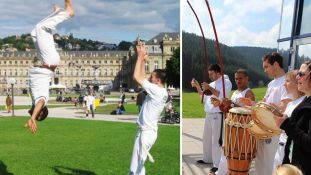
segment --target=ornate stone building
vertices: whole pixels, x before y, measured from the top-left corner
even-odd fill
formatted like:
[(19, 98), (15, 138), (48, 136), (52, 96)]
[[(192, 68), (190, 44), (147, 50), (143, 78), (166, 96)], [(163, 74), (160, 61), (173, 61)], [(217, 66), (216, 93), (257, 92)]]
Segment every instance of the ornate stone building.
[[(148, 50), (148, 56), (149, 54), (148, 60), (145, 64), (145, 68), (147, 75), (147, 77), (149, 77), (151, 72), (155, 69), (165, 69), (166, 65), (166, 61), (170, 59), (176, 49), (180, 47), (180, 37), (179, 33), (160, 33), (148, 41), (145, 41), (145, 44)], [(129, 52), (129, 59), (124, 66), (124, 73), (129, 75), (133, 75), (135, 65), (137, 57), (134, 50), (135, 45), (134, 43)], [(124, 77), (123, 82), (130, 88), (137, 88), (137, 84), (136, 83), (132, 81), (132, 76), (128, 76)]]
[[(88, 84), (92, 85), (95, 84), (100, 85), (112, 83), (114, 88), (117, 89), (121, 86), (131, 88), (135, 88), (136, 86), (132, 79), (133, 72), (136, 60), (135, 54), (133, 45), (129, 51), (59, 51), (61, 58), (61, 65), (55, 70), (52, 84), (60, 84), (64, 85), (68, 88), (73, 88), (78, 84), (85, 87)], [(6, 93), (10, 86), (7, 81), (12, 78), (16, 79), (15, 89), (19, 94), (23, 90), (28, 88), (28, 74), (29, 68), (35, 64), (34, 59), (38, 54), (34, 51), (21, 51), (7, 52), (0, 52), (0, 93), (2, 94)], [(147, 47), (148, 47), (149, 59), (145, 66), (148, 73), (152, 72), (156, 68), (162, 69), (165, 68), (166, 60), (170, 59), (175, 49), (179, 47), (179, 33), (161, 33), (153, 38), (145, 42)]]

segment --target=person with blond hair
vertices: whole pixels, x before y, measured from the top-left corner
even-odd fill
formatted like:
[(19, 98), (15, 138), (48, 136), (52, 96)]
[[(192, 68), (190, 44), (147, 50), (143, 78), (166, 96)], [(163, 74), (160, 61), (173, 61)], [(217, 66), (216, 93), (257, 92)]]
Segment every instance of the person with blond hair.
[[(304, 93), (299, 91), (298, 88), (298, 83), (296, 79), (297, 73), (298, 75), (298, 70), (292, 70), (287, 73), (286, 76), (285, 84), (284, 85), (289, 96), (291, 97), (292, 101), (288, 103), (284, 113), (285, 114), (289, 117), (290, 117), (293, 111), (302, 101), (305, 98)], [(288, 163), (290, 162), (289, 153), (289, 148), (291, 144), (292, 139), (287, 139), (287, 134), (283, 131), (280, 136), (279, 140), (279, 144), (275, 155), (274, 162), (274, 169), (275, 171), (276, 167), (282, 164)]]
[(278, 166), (275, 170), (273, 174), (274, 175), (303, 175), (303, 174), (300, 169), (293, 165), (288, 164), (285, 164)]
[(281, 117), (275, 116), (276, 123), (281, 129), (285, 131), (286, 135), (293, 140), (292, 159), (290, 163), (300, 168), (303, 173), (307, 175), (311, 175), (311, 119), (310, 115), (311, 111), (311, 80), (310, 76), (311, 68), (311, 61), (306, 61), (301, 65), (298, 73), (297, 74), (296, 79), (298, 83), (298, 90), (304, 93), (306, 97), (304, 99), (293, 111), (290, 118), (286, 114)]

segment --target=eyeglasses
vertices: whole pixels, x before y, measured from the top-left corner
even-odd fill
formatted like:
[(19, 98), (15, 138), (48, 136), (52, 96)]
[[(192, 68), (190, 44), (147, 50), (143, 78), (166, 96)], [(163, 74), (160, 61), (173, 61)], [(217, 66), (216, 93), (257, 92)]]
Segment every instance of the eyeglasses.
[(311, 72), (307, 73), (305, 73), (300, 71), (296, 74), (300, 77), (302, 77), (310, 73)]

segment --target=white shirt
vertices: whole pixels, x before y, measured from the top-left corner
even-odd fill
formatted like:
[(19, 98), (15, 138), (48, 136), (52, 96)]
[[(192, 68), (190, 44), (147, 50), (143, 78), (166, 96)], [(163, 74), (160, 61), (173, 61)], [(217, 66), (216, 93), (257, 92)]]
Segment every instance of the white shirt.
[(288, 95), (287, 97), (287, 92), (284, 86), (285, 80), (285, 75), (282, 76), (273, 80), (268, 84), (268, 88), (264, 97), (266, 103), (271, 104), (273, 103), (274, 104), (278, 106), (280, 106), (282, 100), (287, 99), (289, 99)]
[[(216, 113), (221, 112), (219, 108), (220, 107), (214, 107), (212, 103), (211, 102), (211, 97), (215, 97), (214, 95), (204, 95), (204, 109), (206, 113)], [(210, 83), (209, 85), (220, 92), (219, 97), (217, 97), (215, 98), (222, 99), (224, 98), (223, 94), (222, 79), (221, 77), (216, 80)], [(232, 84), (227, 75), (224, 75), (225, 89), (226, 97), (228, 97), (230, 96), (230, 92), (232, 88)]]
[[(284, 112), (284, 114), (285, 114), (289, 117), (291, 117), (291, 115), (294, 109), (302, 102), (305, 97), (306, 96), (303, 96), (295, 100), (288, 103)], [(287, 139), (287, 136), (285, 132), (283, 131), (280, 136), (279, 141), (285, 143)]]
[(250, 89), (251, 88), (248, 88), (243, 91), (235, 90), (232, 95), (231, 97), (231, 101), (236, 104), (238, 103), (238, 99), (240, 98), (244, 98), (246, 94)]
[(95, 97), (91, 95), (87, 95), (89, 96), (86, 96), (85, 102), (86, 100), (86, 106), (88, 106), (93, 105), (94, 108), (94, 106)]
[(147, 94), (143, 103), (137, 122), (139, 126), (143, 128), (147, 128), (157, 130), (157, 124), (160, 117), (161, 112), (162, 112), (166, 102), (168, 98), (168, 94), (165, 88), (162, 88), (157, 85), (152, 83), (147, 80), (144, 80), (142, 87), (146, 90)]

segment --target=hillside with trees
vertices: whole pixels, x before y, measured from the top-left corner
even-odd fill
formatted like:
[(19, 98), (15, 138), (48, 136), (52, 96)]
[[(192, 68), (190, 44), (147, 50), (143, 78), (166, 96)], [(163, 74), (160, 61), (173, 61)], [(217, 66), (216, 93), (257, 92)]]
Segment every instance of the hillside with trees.
[[(254, 47), (230, 47), (224, 44), (220, 44), (220, 48), (223, 60), (224, 68), (224, 72), (229, 76), (234, 88), (236, 88), (234, 81), (234, 74), (237, 69), (242, 68), (247, 70), (250, 78), (250, 87), (256, 87), (266, 85), (270, 81), (263, 71), (262, 66), (262, 56), (268, 53), (276, 50), (277, 49)], [(203, 46), (202, 37), (198, 36), (194, 34), (183, 32), (183, 48), (182, 53), (183, 83), (182, 85), (184, 90), (191, 90), (192, 88), (190, 82), (192, 78), (196, 78), (199, 82), (203, 82), (204, 57), (204, 53)], [(214, 40), (206, 39), (207, 50), (208, 60), (208, 65), (219, 63), (219, 60), (217, 55), (216, 44)]]
[[(55, 34), (54, 37), (56, 43), (58, 47), (59, 48), (65, 51), (95, 51), (116, 50), (128, 50), (129, 48), (132, 44), (132, 42), (126, 41), (121, 41), (118, 45), (116, 44), (107, 43), (99, 41), (95, 41), (90, 39), (85, 39), (75, 38), (72, 33), (68, 36), (60, 36), (59, 34)], [(0, 38), (0, 51), (25, 51), (30, 49), (34, 49), (35, 47), (31, 37), (30, 34), (23, 34), (19, 36), (17, 35), (9, 36), (4, 38)]]

